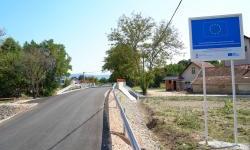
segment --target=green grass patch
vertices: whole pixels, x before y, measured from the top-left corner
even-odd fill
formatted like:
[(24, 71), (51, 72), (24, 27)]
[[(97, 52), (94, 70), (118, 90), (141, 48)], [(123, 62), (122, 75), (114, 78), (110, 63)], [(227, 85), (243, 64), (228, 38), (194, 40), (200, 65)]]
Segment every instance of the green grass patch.
[[(167, 149), (208, 149), (205, 147), (200, 147), (198, 144), (199, 141), (203, 140), (204, 126), (204, 115), (203, 109), (197, 107), (201, 107), (200, 104), (204, 97), (190, 96), (170, 96), (168, 97), (158, 97), (146, 98), (141, 102), (149, 112), (149, 122), (154, 120), (154, 126), (152, 129), (162, 140)], [(209, 133), (209, 138), (219, 140), (230, 142), (234, 142), (233, 129), (233, 103), (230, 97), (208, 97), (208, 102), (213, 103), (213, 107), (209, 107), (208, 121)], [(250, 139), (250, 108), (246, 106), (250, 106), (250, 102), (249, 98), (245, 97), (241, 97), (237, 99), (238, 113), (238, 123), (239, 143), (249, 143)], [(186, 105), (190, 100), (191, 106), (180, 106), (184, 100)], [(200, 105), (195, 105), (197, 103)]]

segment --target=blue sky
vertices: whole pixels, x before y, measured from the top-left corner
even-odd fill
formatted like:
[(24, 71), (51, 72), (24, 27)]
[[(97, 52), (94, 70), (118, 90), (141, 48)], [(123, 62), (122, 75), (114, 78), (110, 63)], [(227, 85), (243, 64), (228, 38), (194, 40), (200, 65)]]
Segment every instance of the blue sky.
[[(65, 45), (67, 51), (72, 58), (73, 73), (89, 72), (94, 73), (100, 72), (103, 64), (103, 60), (105, 56), (105, 52), (109, 47), (109, 43), (107, 39), (107, 34), (110, 33), (110, 29), (116, 27), (116, 24), (119, 17), (124, 14), (129, 15), (133, 12), (140, 12), (145, 16), (151, 16), (158, 22), (162, 20), (168, 21), (179, 1), (180, 0), (87, 0), (42, 0), (38, 1), (32, 0), (23, 0), (19, 1), (13, 0), (1, 0), (0, 19), (0, 27), (5, 28), (7, 35), (12, 37), (19, 41), (20, 45), (27, 41), (33, 40), (40, 42), (46, 39), (53, 39), (57, 42)], [(171, 61), (175, 62), (183, 58), (189, 58), (188, 18), (193, 17), (239, 13), (243, 13), (243, 26), (245, 35), (250, 36), (250, 13), (249, 0), (184, 0), (173, 21), (173, 25), (179, 30), (180, 38), (185, 44), (184, 55)]]

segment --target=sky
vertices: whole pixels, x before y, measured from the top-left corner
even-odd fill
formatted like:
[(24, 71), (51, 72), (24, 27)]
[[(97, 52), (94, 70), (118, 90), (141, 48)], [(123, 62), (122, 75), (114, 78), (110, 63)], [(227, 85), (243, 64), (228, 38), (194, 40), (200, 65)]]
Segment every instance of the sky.
[[(110, 43), (107, 38), (107, 34), (111, 33), (111, 28), (117, 27), (117, 22), (120, 16), (125, 15), (130, 16), (132, 12), (139, 13), (146, 17), (152, 17), (157, 22), (169, 20), (180, 0), (87, 0), (42, 0), (38, 1), (32, 0), (22, 0), (18, 1), (14, 0), (1, 0), (0, 19), (0, 28), (4, 28), (7, 35), (12, 37), (22, 44), (26, 41), (36, 40), (34, 41), (39, 42), (53, 38), (56, 43), (60, 43), (65, 45), (67, 53), (72, 57), (72, 73), (79, 73), (86, 72), (96, 74), (100, 74), (102, 69), (103, 62), (105, 55), (105, 51), (109, 49)], [(184, 55), (179, 56), (172, 60), (172, 62), (177, 62), (182, 59), (189, 59), (189, 42), (188, 19), (190, 17), (195, 17), (242, 13), (243, 17), (243, 29), (245, 35), (250, 36), (250, 13), (249, 0), (183, 0), (182, 4), (173, 19), (172, 23), (179, 32), (180, 38), (183, 42), (185, 47), (182, 51)]]

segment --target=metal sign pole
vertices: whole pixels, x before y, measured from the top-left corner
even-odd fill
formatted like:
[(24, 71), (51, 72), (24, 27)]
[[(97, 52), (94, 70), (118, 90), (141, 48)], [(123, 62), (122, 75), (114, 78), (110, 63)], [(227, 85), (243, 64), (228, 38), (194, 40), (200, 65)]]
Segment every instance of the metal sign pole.
[(237, 110), (236, 95), (235, 80), (235, 73), (234, 66), (234, 62), (235, 61), (231, 60), (231, 68), (232, 84), (232, 89), (233, 103), (234, 119), (234, 137), (235, 143), (237, 146), (238, 142), (237, 131), (238, 126), (237, 119)]
[(206, 88), (205, 72), (205, 66), (203, 61), (202, 63), (202, 67), (203, 83), (203, 96), (204, 94), (203, 99), (204, 97), (203, 105), (204, 113), (205, 133), (205, 141), (207, 145), (208, 143), (208, 120), (207, 122), (208, 118), (208, 114), (207, 110), (208, 112), (207, 103)]

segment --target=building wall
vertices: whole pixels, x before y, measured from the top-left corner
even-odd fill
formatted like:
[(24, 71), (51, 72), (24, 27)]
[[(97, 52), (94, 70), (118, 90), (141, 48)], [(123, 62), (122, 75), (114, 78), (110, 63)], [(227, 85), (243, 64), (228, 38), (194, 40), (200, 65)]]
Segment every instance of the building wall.
[[(246, 54), (244, 55), (246, 55), (245, 59), (241, 60), (235, 60), (234, 63), (236, 65), (241, 65), (250, 64), (250, 39), (246, 38), (244, 38), (244, 42), (246, 47), (246, 52), (245, 50)], [(226, 66), (230, 66), (230, 61), (224, 61), (224, 65)]]
[[(207, 89), (207, 93), (210, 94), (230, 94), (232, 93), (232, 89), (231, 85), (206, 85)], [(236, 93), (239, 94), (250, 94), (250, 83), (248, 84), (236, 84)], [(203, 85), (201, 84), (194, 84), (192, 85), (193, 89), (193, 93), (203, 93)]]
[(169, 83), (169, 80), (165, 80), (166, 91), (172, 90), (172, 83), (173, 82)]
[(185, 90), (185, 85), (183, 81), (177, 81), (176, 84), (176, 89), (177, 91), (181, 91)]
[[(202, 69), (196, 65), (193, 64), (193, 63), (190, 65), (189, 66), (182, 74), (183, 79), (184, 77), (183, 81), (185, 82), (189, 82), (193, 81), (200, 71)], [(193, 66), (195, 69), (195, 74), (192, 74), (192, 70)]]
[(238, 84), (238, 93), (241, 94), (250, 94), (250, 83), (246, 84), (245, 84), (241, 83), (243, 84)]

